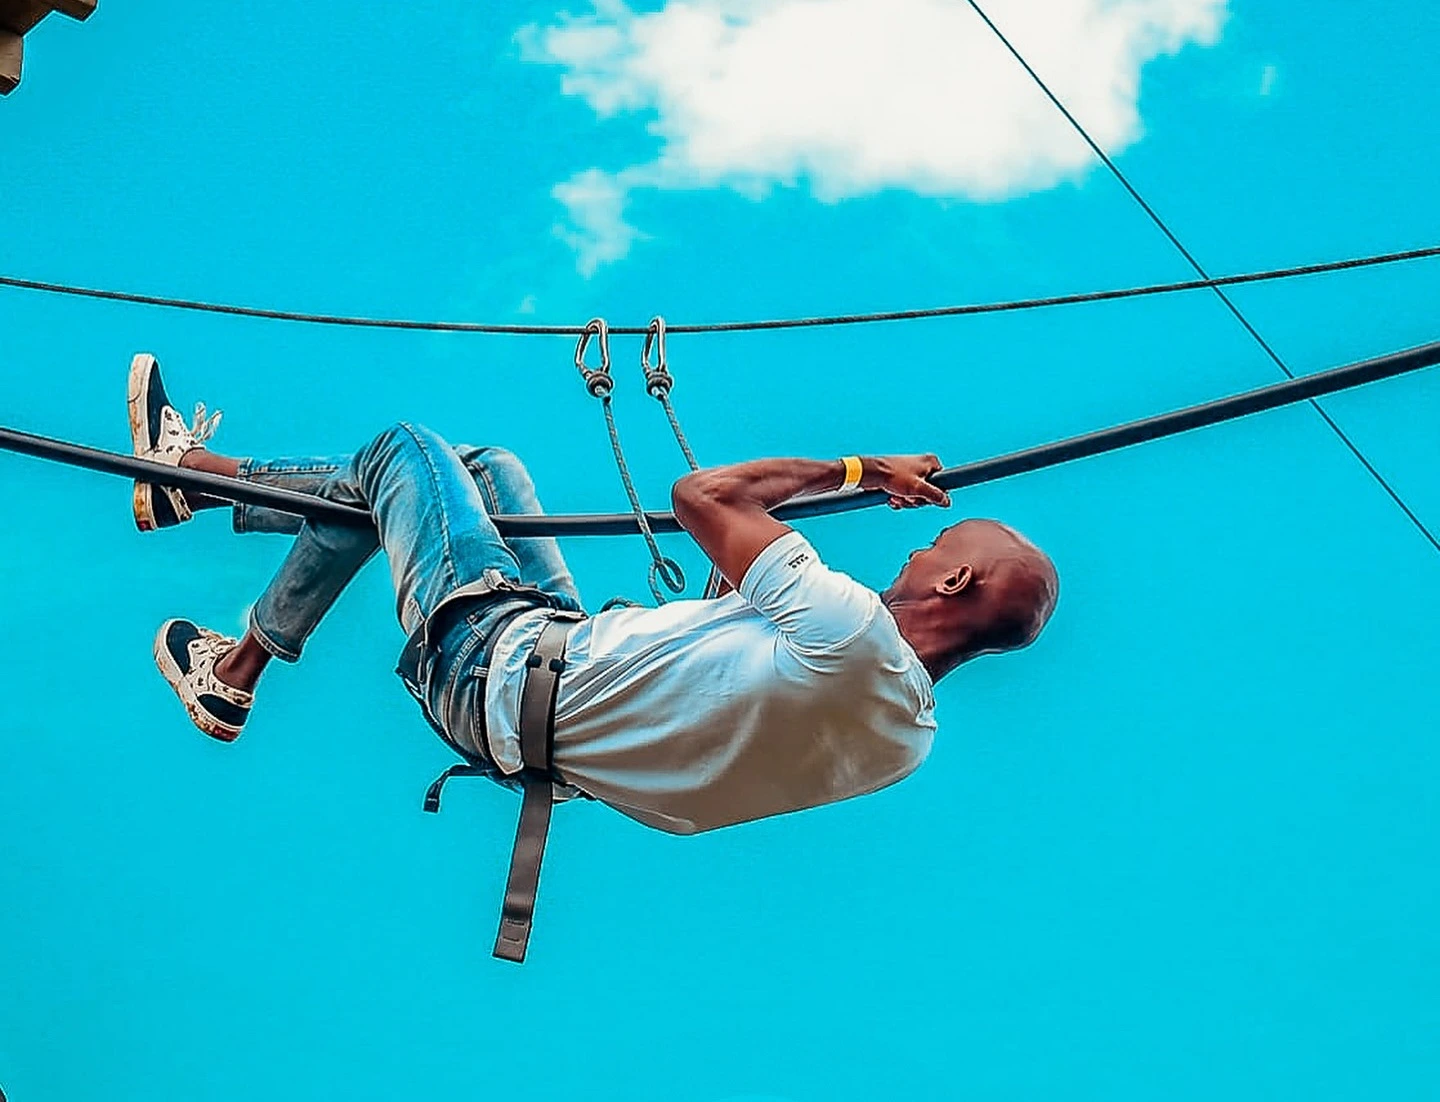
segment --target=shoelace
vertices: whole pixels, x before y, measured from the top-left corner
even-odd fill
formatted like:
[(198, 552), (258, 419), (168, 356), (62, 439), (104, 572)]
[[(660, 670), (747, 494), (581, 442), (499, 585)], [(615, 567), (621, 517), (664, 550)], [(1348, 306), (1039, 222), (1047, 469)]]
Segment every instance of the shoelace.
[(217, 410), (207, 417), (206, 405), (202, 402), (197, 402), (195, 406), (193, 421), (189, 431), (196, 443), (204, 443), (214, 436), (223, 418), (223, 411)]
[(214, 671), (214, 666), (239, 644), (237, 639), (197, 624), (201, 647), (209, 661), (209, 676), (227, 689), (244, 699), (235, 701), (249, 707), (248, 701), (253, 699), (253, 692), (232, 686), (220, 679)]
[(217, 662), (238, 644), (238, 640), (197, 624), (196, 627), (199, 633), (198, 641), (204, 651), (208, 652), (213, 661)]

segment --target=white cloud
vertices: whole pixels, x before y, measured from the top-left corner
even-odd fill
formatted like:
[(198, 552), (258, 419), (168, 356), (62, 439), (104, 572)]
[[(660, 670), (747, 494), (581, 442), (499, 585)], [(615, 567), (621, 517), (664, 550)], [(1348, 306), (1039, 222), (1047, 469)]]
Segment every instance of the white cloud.
[(580, 272), (589, 277), (600, 265), (626, 257), (632, 243), (645, 235), (625, 221), (623, 215), (630, 187), (625, 174), (611, 175), (599, 169), (589, 169), (554, 187), (551, 194), (567, 208), (571, 224), (555, 226), (555, 234), (576, 250)]
[[(643, 112), (660, 144), (657, 159), (612, 172), (590, 167), (553, 191), (571, 217), (557, 232), (578, 250), (582, 272), (623, 257), (640, 234), (623, 218), (627, 197), (636, 188), (729, 187), (756, 198), (772, 187), (806, 184), (820, 200), (833, 201), (900, 187), (927, 196), (998, 200), (1080, 177), (1093, 166), (1093, 156), (963, 0), (669, 0), (659, 12), (637, 13), (620, 0), (597, 0), (591, 13), (521, 30), (525, 59), (561, 66), (563, 92), (583, 98), (600, 118)], [(1218, 38), (1227, 0), (991, 0), (986, 10), (1103, 147), (1116, 154), (1142, 137), (1138, 103), (1141, 70), (1148, 60)]]

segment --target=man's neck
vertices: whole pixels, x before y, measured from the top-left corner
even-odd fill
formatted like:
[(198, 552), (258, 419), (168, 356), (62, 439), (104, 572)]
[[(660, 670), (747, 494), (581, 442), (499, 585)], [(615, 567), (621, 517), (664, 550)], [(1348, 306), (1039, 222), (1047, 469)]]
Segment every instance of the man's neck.
[(951, 612), (940, 599), (933, 597), (913, 599), (888, 590), (881, 598), (895, 620), (900, 632), (920, 659), (932, 680), (936, 682), (964, 661), (967, 651), (963, 645), (957, 646), (957, 629)]

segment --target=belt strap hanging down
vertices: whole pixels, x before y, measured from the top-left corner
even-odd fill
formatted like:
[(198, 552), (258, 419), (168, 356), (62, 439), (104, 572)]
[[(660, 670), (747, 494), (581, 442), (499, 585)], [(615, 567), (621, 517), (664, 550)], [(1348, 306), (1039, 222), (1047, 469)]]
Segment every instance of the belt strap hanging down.
[(560, 676), (564, 668), (565, 641), (579, 619), (558, 616), (546, 623), (527, 662), (521, 700), (519, 720), (523, 797), (499, 927), (493, 956), (518, 963), (524, 960), (530, 934), (540, 872), (553, 805), (554, 793), (553, 761), (554, 711)]

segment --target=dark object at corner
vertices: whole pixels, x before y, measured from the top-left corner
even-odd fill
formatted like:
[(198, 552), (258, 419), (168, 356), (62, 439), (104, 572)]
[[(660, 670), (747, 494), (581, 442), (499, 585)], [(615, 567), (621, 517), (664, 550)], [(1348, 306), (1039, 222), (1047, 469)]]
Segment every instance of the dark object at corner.
[(7, 95), (17, 87), (21, 79), (23, 55), (23, 37), (51, 12), (56, 11), (77, 20), (86, 20), (95, 11), (97, 0), (0, 0), (0, 95)]

